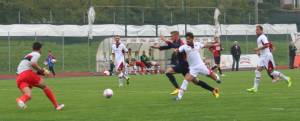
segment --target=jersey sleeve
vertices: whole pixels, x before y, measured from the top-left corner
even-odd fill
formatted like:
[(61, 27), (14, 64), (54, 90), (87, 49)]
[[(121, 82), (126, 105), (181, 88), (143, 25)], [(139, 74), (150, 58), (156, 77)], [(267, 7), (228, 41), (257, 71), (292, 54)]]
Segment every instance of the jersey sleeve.
[(115, 45), (112, 45), (112, 53), (115, 53), (114, 50), (113, 46)]
[(125, 45), (122, 44), (123, 50), (126, 52), (128, 52), (128, 50)]
[(40, 58), (40, 54), (36, 53), (37, 54), (33, 54), (31, 60), (31, 62), (33, 62), (37, 63), (39, 58)]
[(179, 52), (183, 52), (184, 50), (184, 45), (179, 47)]
[(270, 46), (268, 47), (273, 48), (273, 46), (271, 42), (269, 42), (269, 44)]
[(54, 55), (51, 56), (53, 57), (51, 58), (56, 59)]
[(269, 43), (267, 37), (266, 36), (262, 36), (261, 39), (262, 43), (264, 44), (268, 44)]

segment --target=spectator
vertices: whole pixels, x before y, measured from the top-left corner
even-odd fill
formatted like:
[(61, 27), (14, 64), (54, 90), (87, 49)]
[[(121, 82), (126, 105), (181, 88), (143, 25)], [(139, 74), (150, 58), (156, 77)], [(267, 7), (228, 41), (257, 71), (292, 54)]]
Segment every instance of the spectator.
[(290, 44), (289, 49), (290, 53), (289, 51), (290, 60), (290, 64), (288, 65), (290, 65), (290, 69), (294, 69), (294, 60), (296, 53), (295, 52), (297, 49), (295, 45), (294, 47), (294, 43), (295, 42), (291, 41), (291, 46)]
[(238, 71), (239, 63), (239, 61), (241, 53), (240, 47), (236, 45), (238, 44), (237, 41), (234, 41), (234, 46), (231, 47), (231, 52), (233, 59), (232, 67), (231, 71), (234, 71), (235, 61), (236, 63), (236, 71)]
[(110, 61), (108, 57), (106, 56), (106, 52), (104, 52), (102, 58), (101, 56), (101, 61)]

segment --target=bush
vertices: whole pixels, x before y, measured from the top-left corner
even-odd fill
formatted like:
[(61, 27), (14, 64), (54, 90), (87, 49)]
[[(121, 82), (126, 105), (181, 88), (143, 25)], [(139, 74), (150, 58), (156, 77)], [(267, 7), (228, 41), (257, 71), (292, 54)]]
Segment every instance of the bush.
[(285, 6), (284, 4), (284, 9), (288, 10), (292, 10), (294, 7), (294, 5), (292, 4), (286, 4)]

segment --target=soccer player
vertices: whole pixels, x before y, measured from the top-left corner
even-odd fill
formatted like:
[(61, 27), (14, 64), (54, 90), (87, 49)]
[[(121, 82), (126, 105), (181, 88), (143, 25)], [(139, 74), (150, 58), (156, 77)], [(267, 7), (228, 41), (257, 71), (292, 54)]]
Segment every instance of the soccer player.
[(145, 71), (142, 69), (146, 69), (148, 71), (147, 67), (145, 66), (143, 62), (140, 61), (140, 58), (138, 53), (140, 53), (136, 50), (134, 55), (132, 57), (132, 61), (135, 61), (135, 64), (138, 66), (140, 66), (142, 72), (140, 73), (144, 75), (145, 75), (143, 71)]
[(49, 66), (49, 70), (52, 71), (53, 74), (56, 79), (56, 77), (53, 67), (54, 69), (54, 63), (56, 63), (56, 61), (54, 62), (50, 61), (53, 59), (56, 59), (54, 55), (53, 56), (51, 51), (49, 51), (48, 54), (47, 58), (44, 60), (44, 64), (47, 60)]
[[(203, 74), (203, 75), (211, 78), (216, 81), (216, 82), (221, 83), (221, 81), (217, 75), (205, 65), (205, 64), (202, 60), (199, 51), (200, 47), (201, 49), (210, 47), (214, 47), (219, 45), (219, 43), (211, 44), (204, 44), (206, 45), (197, 42), (195, 43), (193, 42), (194, 38), (194, 35), (191, 33), (189, 32), (185, 35), (186, 37), (187, 44), (183, 45), (178, 49), (174, 49), (176, 53), (181, 52), (185, 52), (187, 56), (187, 61), (189, 65), (193, 65), (189, 67), (189, 71), (185, 76), (185, 78), (182, 83), (181, 88), (177, 97), (172, 99), (175, 100), (181, 100), (182, 98), (183, 93), (185, 92), (190, 81), (192, 81), (195, 83), (194, 84), (198, 85), (198, 83), (204, 83), (204, 82), (200, 80), (196, 80), (198, 74)], [(219, 89), (217, 88), (213, 88), (210, 86), (206, 84), (207, 86), (207, 88), (206, 89), (212, 92), (215, 97), (218, 98), (219, 96)]]
[(220, 67), (220, 62), (221, 50), (224, 50), (222, 47), (221, 43), (219, 41), (219, 37), (217, 36), (214, 37), (215, 43), (212, 44), (219, 43), (219, 46), (214, 47), (210, 47), (209, 50), (214, 53), (214, 56), (215, 64), (218, 64), (210, 69), (213, 70), (217, 68), (218, 68), (218, 70), (221, 76), (226, 76), (224, 75), (223, 75), (221, 70)]
[(255, 71), (256, 76), (255, 77), (254, 83), (254, 87), (249, 89), (247, 89), (247, 91), (252, 92), (257, 92), (257, 90), (259, 83), (261, 75), (261, 72), (263, 69), (264, 66), (268, 72), (269, 71), (270, 74), (274, 76), (277, 76), (286, 80), (289, 88), (291, 85), (290, 77), (287, 77), (281, 73), (277, 71), (275, 71), (275, 65), (273, 65), (274, 61), (273, 59), (273, 55), (271, 53), (269, 49), (269, 42), (267, 38), (263, 33), (263, 27), (259, 25), (257, 26), (256, 27), (256, 33), (258, 37), (257, 40), (258, 48), (254, 48), (254, 51), (258, 51), (260, 52), (260, 56), (259, 61), (257, 67)]
[(150, 47), (149, 52), (147, 55), (147, 56), (149, 59), (150, 64), (151, 66), (152, 74), (155, 74), (154, 70), (154, 66), (157, 66), (157, 74), (161, 74), (160, 71), (160, 64), (152, 60), (154, 60), (154, 57), (152, 53), (152, 49)]
[(140, 57), (141, 62), (148, 68), (147, 70), (147, 74), (150, 74), (149, 70), (150, 66), (149, 59), (146, 55), (146, 53), (144, 50), (143, 53)]
[[(127, 80), (127, 84), (128, 86), (129, 82), (130, 77), (128, 77), (122, 73), (122, 70), (124, 62), (124, 54), (122, 53), (126, 52), (130, 57), (130, 52), (129, 54), (128, 50), (124, 44), (120, 43), (120, 38), (117, 34), (115, 37), (115, 41), (116, 43), (112, 45), (112, 60), (111, 60), (112, 62), (115, 66), (115, 68), (119, 77), (119, 87), (123, 87), (123, 78)], [(129, 60), (129, 63), (131, 63), (131, 60)]]
[[(267, 71), (268, 75), (272, 78), (272, 82), (277, 82), (279, 79), (276, 75), (274, 79), (274, 76), (269, 73), (269, 71)], [(270, 53), (271, 51), (272, 55), (275, 50), (275, 47), (273, 46), (271, 42), (269, 42)], [(258, 50), (257, 55), (260, 56), (260, 52)], [(273, 63), (274, 65), (276, 64), (274, 63)]]
[[(25, 109), (27, 107), (25, 103), (27, 101), (31, 99), (31, 88), (34, 86), (41, 88), (45, 93), (46, 95), (53, 104), (56, 110), (61, 110), (65, 105), (63, 104), (59, 105), (56, 101), (55, 97), (51, 90), (43, 80), (37, 75), (42, 75), (47, 77), (50, 75), (50, 71), (45, 69), (46, 70), (44, 70), (38, 66), (37, 62), (41, 55), (40, 56), (42, 49), (42, 44), (39, 42), (34, 42), (33, 45), (33, 52), (32, 52), (25, 56), (23, 60), (20, 63), (17, 69), (17, 78), (16, 82), (19, 89), (22, 91), (23, 95), (19, 98), (16, 99), (16, 101), (20, 107), (21, 108)], [(33, 72), (33, 68), (39, 72), (35, 73)]]

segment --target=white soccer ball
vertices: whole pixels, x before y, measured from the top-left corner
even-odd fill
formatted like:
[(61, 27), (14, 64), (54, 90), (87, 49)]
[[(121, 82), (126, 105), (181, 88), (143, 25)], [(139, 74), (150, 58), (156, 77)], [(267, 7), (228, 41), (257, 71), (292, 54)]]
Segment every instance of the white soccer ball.
[(56, 62), (56, 59), (52, 59), (51, 62), (54, 63)]
[(109, 98), (111, 98), (113, 95), (113, 91), (110, 89), (105, 89), (103, 93), (104, 97)]
[(104, 71), (104, 74), (109, 75), (110, 75), (110, 72), (108, 71)]
[(46, 62), (44, 62), (44, 65), (47, 66), (49, 64)]

